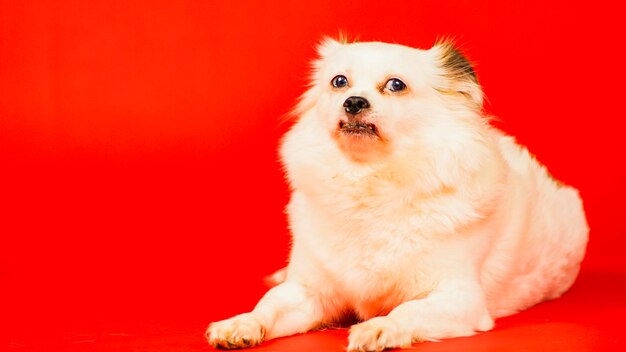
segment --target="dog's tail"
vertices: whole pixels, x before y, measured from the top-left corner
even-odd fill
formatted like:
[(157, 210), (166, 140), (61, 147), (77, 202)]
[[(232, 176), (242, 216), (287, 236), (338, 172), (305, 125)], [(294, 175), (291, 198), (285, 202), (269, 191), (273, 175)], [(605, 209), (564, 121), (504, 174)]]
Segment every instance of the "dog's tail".
[(286, 278), (287, 274), (287, 268), (285, 267), (264, 278), (264, 283), (270, 288), (278, 285), (284, 282)]

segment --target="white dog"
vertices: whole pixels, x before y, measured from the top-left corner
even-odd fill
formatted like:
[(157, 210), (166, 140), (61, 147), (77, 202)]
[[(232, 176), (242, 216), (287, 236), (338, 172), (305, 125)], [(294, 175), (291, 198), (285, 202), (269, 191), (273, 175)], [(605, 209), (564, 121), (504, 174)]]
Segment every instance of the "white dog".
[(468, 60), (450, 42), (438, 42), (429, 51), (376, 42), (347, 44), (328, 39), (321, 43), (311, 85), (296, 110), (299, 118), (282, 143), (281, 155), (293, 193), (287, 209), (293, 238), (290, 261), (283, 282), (270, 289), (251, 312), (209, 325), (206, 336), (211, 345), (223, 348), (249, 347), (270, 339), (336, 325), (351, 317), (360, 322), (350, 328), (348, 351), (380, 351), (387, 348), (404, 347), (418, 341), (466, 336), (493, 328), (494, 320), (563, 294), (575, 281), (588, 239), (588, 228), (578, 191), (555, 181), (527, 150), (489, 124), (482, 111), (483, 94)]

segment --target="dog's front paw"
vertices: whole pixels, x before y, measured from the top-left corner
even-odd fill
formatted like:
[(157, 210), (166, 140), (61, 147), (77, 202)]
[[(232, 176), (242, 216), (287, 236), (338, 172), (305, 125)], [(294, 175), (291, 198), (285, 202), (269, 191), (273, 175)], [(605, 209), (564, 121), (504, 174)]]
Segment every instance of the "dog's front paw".
[(208, 341), (214, 348), (231, 349), (251, 347), (260, 344), (263, 340), (265, 336), (265, 327), (250, 313), (245, 313), (226, 320), (210, 324), (205, 334)]
[(362, 323), (352, 326), (350, 330), (348, 352), (355, 351), (382, 351), (388, 348), (409, 347), (413, 341), (410, 331), (405, 330), (398, 324), (388, 317), (376, 317)]

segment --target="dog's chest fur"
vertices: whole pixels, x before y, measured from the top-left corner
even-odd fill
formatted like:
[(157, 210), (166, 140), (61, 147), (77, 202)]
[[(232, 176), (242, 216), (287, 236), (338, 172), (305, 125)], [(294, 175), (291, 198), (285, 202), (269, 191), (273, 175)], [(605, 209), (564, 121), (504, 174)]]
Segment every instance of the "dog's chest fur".
[(303, 235), (294, 239), (305, 243), (302, 247), (308, 248), (320, 270), (321, 275), (331, 291), (329, 295), (336, 300), (337, 296), (362, 319), (385, 314), (403, 302), (425, 293), (432, 287), (432, 278), (426, 275), (424, 268), (428, 266), (429, 250), (433, 244), (431, 239), (420, 234), (423, 225), (418, 209), (411, 206), (412, 199), (393, 178), (375, 172), (360, 174), (337, 173), (325, 179), (320, 179), (318, 184), (325, 191), (314, 194), (298, 194), (302, 199), (294, 198), (290, 210), (293, 215), (307, 217), (309, 221)]

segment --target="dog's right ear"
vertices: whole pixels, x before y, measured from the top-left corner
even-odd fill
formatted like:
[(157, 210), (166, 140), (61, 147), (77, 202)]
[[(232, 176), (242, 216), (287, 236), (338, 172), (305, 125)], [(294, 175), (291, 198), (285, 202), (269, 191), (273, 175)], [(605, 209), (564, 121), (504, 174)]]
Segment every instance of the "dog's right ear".
[(341, 36), (339, 41), (329, 37), (324, 37), (317, 46), (318, 57), (312, 61), (312, 70), (309, 82), (309, 87), (305, 93), (300, 98), (298, 103), (294, 109), (291, 115), (299, 116), (311, 109), (312, 109), (319, 97), (321, 84), (320, 79), (320, 72), (325, 60), (344, 45), (345, 41), (343, 36)]
[(344, 45), (343, 40), (339, 41), (329, 37), (324, 37), (320, 42), (317, 47), (317, 51), (319, 56), (323, 59), (331, 55)]

